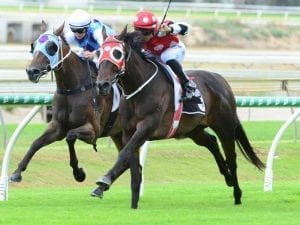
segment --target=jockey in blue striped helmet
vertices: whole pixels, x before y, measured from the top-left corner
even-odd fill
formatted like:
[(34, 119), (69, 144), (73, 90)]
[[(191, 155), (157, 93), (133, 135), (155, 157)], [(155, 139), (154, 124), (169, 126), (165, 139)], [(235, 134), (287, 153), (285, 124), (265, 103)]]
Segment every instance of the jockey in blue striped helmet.
[(69, 25), (70, 31), (65, 34), (66, 41), (70, 44), (76, 44), (80, 49), (79, 56), (85, 58), (94, 59), (96, 51), (100, 48), (103, 42), (107, 35), (112, 35), (115, 33), (112, 28), (107, 25), (96, 19), (92, 19), (90, 15), (86, 11), (78, 9), (71, 14), (68, 21)]

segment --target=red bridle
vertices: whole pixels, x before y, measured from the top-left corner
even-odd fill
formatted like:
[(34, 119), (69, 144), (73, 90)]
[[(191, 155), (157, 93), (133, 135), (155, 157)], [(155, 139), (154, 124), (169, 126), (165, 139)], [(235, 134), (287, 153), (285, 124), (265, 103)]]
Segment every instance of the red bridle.
[(123, 72), (125, 68), (125, 56), (124, 45), (121, 41), (117, 40), (114, 36), (111, 35), (106, 38), (101, 47), (101, 50), (99, 58), (99, 65), (102, 61), (107, 60), (114, 64), (118, 69), (118, 70)]

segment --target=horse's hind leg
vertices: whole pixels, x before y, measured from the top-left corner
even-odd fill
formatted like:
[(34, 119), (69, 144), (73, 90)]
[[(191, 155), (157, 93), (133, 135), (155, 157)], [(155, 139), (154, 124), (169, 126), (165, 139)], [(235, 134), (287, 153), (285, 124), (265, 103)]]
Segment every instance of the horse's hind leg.
[(231, 125), (227, 124), (226, 129), (215, 129), (214, 130), (218, 136), (225, 154), (226, 160), (227, 165), (230, 171), (232, 178), (233, 193), (235, 201), (235, 204), (241, 204), (242, 191), (241, 190), (239, 186), (237, 174), (237, 166), (236, 157), (235, 146), (234, 131), (234, 127), (232, 122)]
[(205, 146), (212, 154), (218, 166), (220, 173), (224, 176), (226, 183), (228, 186), (232, 186), (232, 177), (224, 158), (220, 151), (220, 149), (218, 145), (216, 137), (208, 133), (208, 132), (201, 128), (201, 129), (194, 130), (192, 134), (188, 136), (198, 145)]
[(239, 186), (237, 174), (237, 164), (236, 159), (235, 144), (233, 136), (230, 140), (221, 140), (222, 145), (226, 156), (226, 161), (229, 169), (231, 173), (233, 179), (233, 183), (234, 193), (235, 204), (241, 204), (242, 191), (241, 190)]
[(18, 165), (18, 167), (13, 173), (10, 178), (10, 181), (15, 182), (21, 182), (22, 178), (21, 173), (26, 170), (27, 167), (34, 154), (40, 149), (43, 147), (52, 143), (55, 141), (61, 140), (65, 135), (62, 131), (60, 126), (59, 125), (54, 123), (50, 123), (49, 126), (40, 137), (35, 140), (31, 145), (29, 149), (23, 158)]

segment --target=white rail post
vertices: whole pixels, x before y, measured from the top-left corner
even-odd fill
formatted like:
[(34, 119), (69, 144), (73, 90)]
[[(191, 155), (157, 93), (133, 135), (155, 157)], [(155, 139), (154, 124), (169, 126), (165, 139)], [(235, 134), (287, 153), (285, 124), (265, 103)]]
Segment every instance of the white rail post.
[(2, 113), (1, 108), (0, 110), (0, 120), (2, 128), (3, 136), (3, 147), (5, 150), (6, 146), (6, 141), (7, 133), (4, 119)]
[(281, 127), (279, 131), (277, 133), (273, 141), (270, 149), (268, 155), (266, 168), (265, 173), (264, 186), (264, 190), (265, 192), (270, 191), (272, 191), (273, 175), (272, 164), (273, 166), (273, 161), (276, 150), (277, 147), (281, 138), (285, 131), (291, 123), (297, 119), (300, 115), (300, 110), (298, 111), (297, 111), (291, 116), (289, 118)]
[(20, 134), (25, 126), (27, 125), (40, 109), (41, 109), (42, 105), (36, 105), (30, 112), (22, 121), (18, 126), (14, 132), (7, 145), (4, 156), (2, 166), (2, 168), (0, 180), (0, 201), (3, 201), (8, 200), (8, 175), (9, 161), (12, 150), (17, 139)]

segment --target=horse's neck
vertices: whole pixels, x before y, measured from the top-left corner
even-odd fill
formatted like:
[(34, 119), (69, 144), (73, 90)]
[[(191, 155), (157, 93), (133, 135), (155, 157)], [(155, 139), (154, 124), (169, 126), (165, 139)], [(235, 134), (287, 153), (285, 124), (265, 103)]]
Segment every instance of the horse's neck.
[[(69, 57), (65, 59), (60, 67), (55, 73), (56, 80), (57, 86), (58, 88), (67, 89), (73, 89), (86, 84), (91, 81), (92, 77), (91, 79), (92, 74), (88, 74), (92, 73), (93, 69), (91, 68), (90, 67), (90, 72), (88, 71), (89, 69), (79, 58), (76, 54), (72, 52)], [(89, 77), (90, 75), (90, 79), (88, 79)]]
[(138, 56), (135, 56), (130, 59), (127, 63), (126, 70), (127, 71), (122, 80), (122, 85), (127, 95), (128, 92), (128, 94), (133, 92), (142, 86), (146, 83), (149, 82), (146, 86), (148, 87), (153, 85), (153, 80), (149, 81), (154, 77), (152, 76), (158, 76), (157, 72), (158, 73), (161, 73), (160, 72), (156, 66), (150, 62), (146, 62), (145, 60)]

